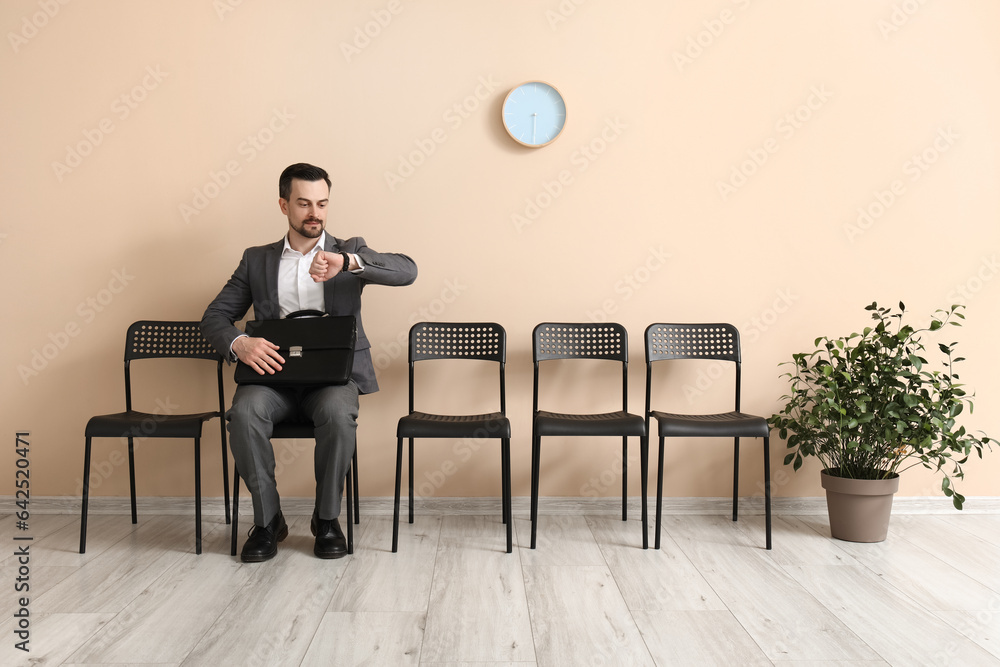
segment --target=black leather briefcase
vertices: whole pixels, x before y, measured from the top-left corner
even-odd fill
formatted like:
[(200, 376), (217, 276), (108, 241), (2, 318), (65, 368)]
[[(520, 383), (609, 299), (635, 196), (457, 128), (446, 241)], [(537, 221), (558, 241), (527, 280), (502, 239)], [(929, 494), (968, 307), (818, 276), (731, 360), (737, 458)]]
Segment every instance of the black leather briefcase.
[(245, 331), (250, 336), (263, 338), (277, 345), (280, 356), (285, 360), (281, 370), (273, 374), (261, 374), (245, 364), (238, 362), (234, 377), (238, 384), (257, 384), (273, 386), (298, 386), (305, 387), (346, 384), (350, 379), (357, 336), (355, 318), (351, 316), (332, 316), (316, 311), (300, 311), (290, 314), (287, 319), (254, 321), (247, 322)]

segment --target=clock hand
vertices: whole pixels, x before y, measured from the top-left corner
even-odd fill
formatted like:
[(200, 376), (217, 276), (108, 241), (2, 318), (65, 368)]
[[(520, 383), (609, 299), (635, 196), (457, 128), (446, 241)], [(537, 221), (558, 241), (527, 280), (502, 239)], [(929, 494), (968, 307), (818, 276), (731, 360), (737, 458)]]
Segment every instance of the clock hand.
[(535, 135), (536, 131), (537, 112), (533, 112), (532, 115), (532, 143), (536, 143), (536, 139)]

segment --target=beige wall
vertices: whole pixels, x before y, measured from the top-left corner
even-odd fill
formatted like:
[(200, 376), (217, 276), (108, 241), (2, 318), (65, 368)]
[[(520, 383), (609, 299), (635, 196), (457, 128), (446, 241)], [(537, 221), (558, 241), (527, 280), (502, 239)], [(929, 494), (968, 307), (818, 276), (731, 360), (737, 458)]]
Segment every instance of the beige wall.
[[(143, 318), (196, 319), (233, 271), (244, 247), (278, 240), (286, 225), (277, 207), (276, 180), (284, 166), (302, 160), (326, 166), (334, 182), (329, 229), (339, 236), (363, 235), (376, 250), (405, 252), (417, 260), (421, 275), (412, 287), (366, 291), (365, 317), (384, 390), (361, 400), (360, 461), (364, 495), (391, 495), (396, 421), (406, 408), (405, 334), (414, 319), (498, 321), (509, 333), (509, 410), (513, 423), (513, 492), (529, 494), (532, 326), (541, 321), (618, 320), (631, 332), (630, 409), (643, 410), (642, 331), (654, 321), (731, 321), (743, 330), (745, 410), (770, 415), (785, 388), (778, 365), (819, 335), (848, 333), (866, 325), (865, 303), (904, 301), (921, 319), (938, 307), (967, 302), (968, 325), (957, 333), (969, 361), (962, 377), (977, 391), (979, 408), (966, 424), (999, 434), (1000, 376), (997, 359), (1000, 142), (1000, 6), (994, 0), (801, 2), (519, 1), (466, 2), (189, 0), (175, 2), (4, 0), (0, 13), (6, 44), (0, 49), (3, 216), (0, 225), (0, 273), (5, 289), (2, 469), (12, 471), (14, 432), (30, 429), (32, 489), (36, 495), (75, 496), (80, 490), (84, 424), (91, 415), (122, 410), (122, 346), (126, 325)], [(423, 493), (444, 496), (499, 495), (499, 455), (493, 444), (440, 442), (420, 446), (417, 475)], [(618, 453), (615, 439), (545, 442), (542, 495), (616, 495)], [(523, 149), (506, 136), (500, 122), (501, 100), (514, 85), (537, 78), (558, 86), (568, 105), (568, 125), (558, 141), (540, 150)], [(677, 442), (667, 454), (669, 496), (723, 496), (728, 493), (731, 446), (725, 442)], [(138, 445), (140, 494), (190, 495), (191, 445), (149, 440)], [(662, 394), (662, 406), (701, 412), (723, 407), (730, 389), (712, 367), (684, 370)], [(151, 407), (187, 411), (212, 402), (212, 374), (194, 391), (184, 389), (179, 376), (154, 365), (144, 377), (138, 395)], [(128, 494), (123, 443), (106, 439), (95, 444), (95, 495)], [(288, 442), (279, 488), (285, 496), (311, 496), (311, 449)], [(815, 465), (795, 475), (781, 465), (785, 445), (776, 441), (772, 455), (779, 496), (820, 496)], [(608, 406), (584, 379), (561, 369), (551, 408)], [(966, 495), (999, 495), (1000, 455), (968, 466)], [(216, 422), (206, 428), (203, 472), (207, 495), (222, 495)], [(902, 480), (903, 495), (935, 495), (937, 479), (913, 470)], [(755, 444), (743, 454), (744, 489), (759, 481), (760, 452)], [(489, 395), (482, 386), (461, 399), (476, 406)], [(0, 494), (13, 494), (13, 473), (0, 478)], [(859, 224), (859, 208), (877, 215)]]

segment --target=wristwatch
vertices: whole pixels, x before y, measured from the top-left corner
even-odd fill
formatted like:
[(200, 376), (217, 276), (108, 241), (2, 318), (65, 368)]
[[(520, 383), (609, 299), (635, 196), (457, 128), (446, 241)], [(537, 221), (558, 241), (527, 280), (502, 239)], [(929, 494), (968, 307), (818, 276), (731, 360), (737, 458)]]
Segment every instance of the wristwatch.
[(350, 255), (346, 252), (341, 252), (340, 254), (343, 259), (343, 263), (342, 272), (348, 272), (350, 263)]

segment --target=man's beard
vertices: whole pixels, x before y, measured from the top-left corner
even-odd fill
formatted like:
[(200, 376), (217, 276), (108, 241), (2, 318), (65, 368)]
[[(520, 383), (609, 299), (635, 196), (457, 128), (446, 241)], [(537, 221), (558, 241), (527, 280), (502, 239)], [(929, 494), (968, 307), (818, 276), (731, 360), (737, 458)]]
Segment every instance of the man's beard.
[[(302, 222), (300, 227), (295, 230), (302, 236), (306, 238), (316, 238), (320, 237), (324, 230), (324, 226), (321, 221), (314, 219), (307, 219)], [(314, 229), (306, 225), (311, 222), (318, 223), (318, 226)]]

